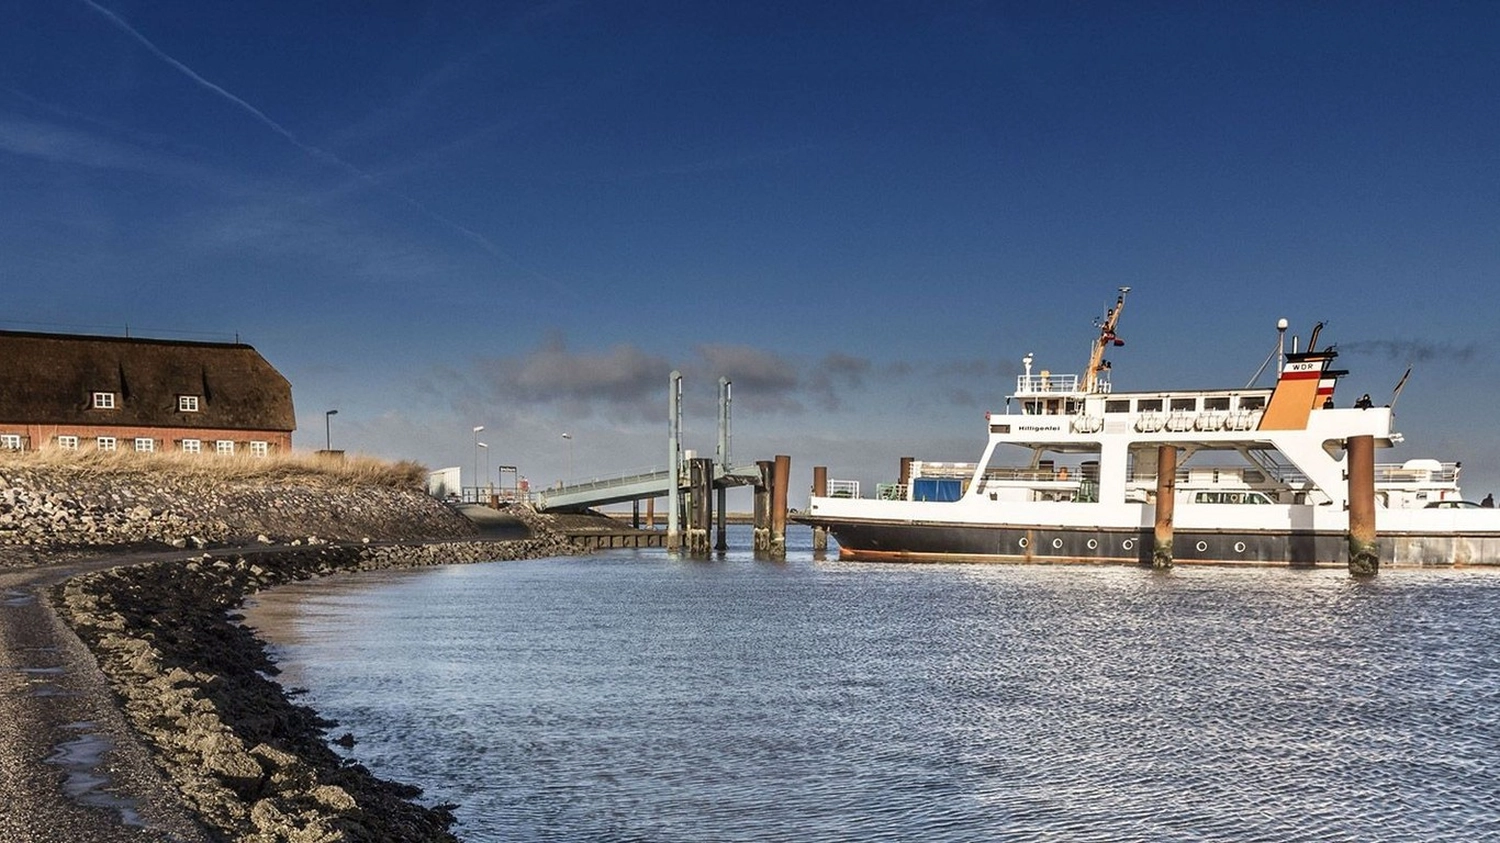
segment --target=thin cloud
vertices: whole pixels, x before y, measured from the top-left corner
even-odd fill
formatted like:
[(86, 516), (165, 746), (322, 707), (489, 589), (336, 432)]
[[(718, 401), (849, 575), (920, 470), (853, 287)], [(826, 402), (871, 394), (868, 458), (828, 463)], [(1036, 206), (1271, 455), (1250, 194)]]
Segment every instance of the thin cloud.
[(171, 158), (55, 125), (18, 118), (0, 118), (0, 150), (17, 155), (49, 162), (97, 169), (136, 172), (186, 179), (203, 173)]
[(571, 297), (576, 297), (565, 287), (554, 280), (526, 266), (482, 235), (434, 211), (415, 199), (382, 183), (379, 179), (333, 154), (302, 140), (262, 111), (240, 97), (207, 79), (160, 48), (116, 13), (91, 0), (83, 0), (87, 5), (158, 58), (200, 86), (232, 104), (309, 156), (338, 168), (357, 179), (402, 202), (427, 217), (457, 232), (490, 254), (511, 262), (538, 278), (552, 284)]

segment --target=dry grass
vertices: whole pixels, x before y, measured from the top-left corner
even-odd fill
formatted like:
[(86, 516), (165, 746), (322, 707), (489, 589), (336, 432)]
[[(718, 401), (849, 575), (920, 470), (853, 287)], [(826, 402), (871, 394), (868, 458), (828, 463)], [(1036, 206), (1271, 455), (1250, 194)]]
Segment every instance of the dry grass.
[(86, 470), (104, 473), (115, 472), (125, 473), (156, 472), (170, 476), (206, 479), (320, 480), (402, 488), (423, 488), (428, 470), (422, 465), (409, 461), (392, 462), (364, 456), (349, 456), (339, 459), (303, 452), (269, 456), (166, 453), (141, 453), (130, 451), (67, 450), (51, 448), (37, 451), (0, 451), (0, 467)]

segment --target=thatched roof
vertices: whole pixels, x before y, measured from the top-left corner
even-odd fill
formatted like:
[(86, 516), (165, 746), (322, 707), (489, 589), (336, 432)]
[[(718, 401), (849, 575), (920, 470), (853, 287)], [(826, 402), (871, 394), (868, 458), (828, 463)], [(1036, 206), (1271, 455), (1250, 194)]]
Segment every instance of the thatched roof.
[[(290, 383), (250, 345), (0, 331), (0, 423), (148, 426), (289, 431), (296, 429)], [(116, 409), (95, 410), (91, 399), (96, 392), (115, 392)], [(199, 412), (180, 412), (178, 398), (183, 395), (198, 396)]]

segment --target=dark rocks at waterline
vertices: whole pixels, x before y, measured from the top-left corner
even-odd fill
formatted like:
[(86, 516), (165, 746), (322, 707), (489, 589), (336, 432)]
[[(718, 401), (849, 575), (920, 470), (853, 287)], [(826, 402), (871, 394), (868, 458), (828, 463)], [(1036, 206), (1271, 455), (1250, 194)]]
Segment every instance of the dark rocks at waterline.
[(529, 540), (376, 546), (322, 546), (256, 554), (202, 555), (185, 560), (152, 562), (76, 577), (59, 587), (53, 599), (62, 615), (92, 649), (135, 728), (143, 735), (190, 809), (223, 838), (258, 843), (273, 841), (451, 841), (453, 816), (448, 806), (426, 807), (411, 801), (419, 790), (377, 778), (363, 766), (344, 760), (328, 746), (327, 730), (334, 725), (295, 701), (270, 678), (277, 672), (263, 645), (233, 614), (247, 595), (263, 587), (343, 571), (541, 557), (578, 552), (563, 536), (541, 530)]

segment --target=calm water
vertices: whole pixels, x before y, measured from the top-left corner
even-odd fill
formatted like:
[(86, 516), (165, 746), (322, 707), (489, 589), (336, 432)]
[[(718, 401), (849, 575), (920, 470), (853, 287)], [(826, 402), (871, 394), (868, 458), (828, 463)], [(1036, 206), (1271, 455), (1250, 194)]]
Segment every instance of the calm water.
[(661, 551), (613, 551), (590, 557), (466, 566), (322, 580), (261, 595), (248, 621), (276, 642), (285, 685), (308, 687), (307, 701), (357, 736), (352, 755), (383, 776), (424, 786), (427, 800), (459, 802), (460, 834), (468, 841), (1500, 840), (1500, 573), (1389, 572), (1368, 583), (1335, 571), (1183, 569), (1162, 575), (1134, 568), (867, 565), (813, 560), (806, 530), (797, 530), (787, 563), (757, 562), (744, 550), (710, 563), (675, 560)]

